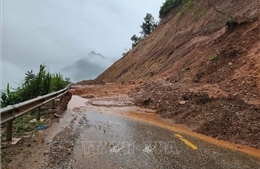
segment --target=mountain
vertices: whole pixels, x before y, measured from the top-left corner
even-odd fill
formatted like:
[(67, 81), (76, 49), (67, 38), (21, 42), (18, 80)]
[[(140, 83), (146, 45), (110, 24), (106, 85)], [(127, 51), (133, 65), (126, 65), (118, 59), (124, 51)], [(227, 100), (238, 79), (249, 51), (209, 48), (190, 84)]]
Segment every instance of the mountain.
[(113, 63), (112, 60), (109, 59), (100, 54), (93, 51), (92, 51), (85, 57), (78, 60), (72, 64), (65, 67), (61, 70), (62, 73), (65, 77), (69, 77), (73, 82), (77, 82), (83, 80), (89, 79), (93, 79), (95, 78)]

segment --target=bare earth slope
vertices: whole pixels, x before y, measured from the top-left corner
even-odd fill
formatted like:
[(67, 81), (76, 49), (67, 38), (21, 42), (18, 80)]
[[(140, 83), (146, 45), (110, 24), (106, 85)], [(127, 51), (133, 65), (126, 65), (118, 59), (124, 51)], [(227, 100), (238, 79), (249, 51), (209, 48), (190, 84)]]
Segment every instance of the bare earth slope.
[[(109, 68), (96, 79), (98, 81), (111, 82), (132, 81), (138, 79), (142, 79), (145, 83), (131, 92), (131, 96), (135, 99), (136, 104), (156, 109), (158, 113), (165, 117), (172, 118), (176, 122), (185, 124), (195, 131), (218, 138), (259, 148), (260, 132), (260, 28), (260, 0), (250, 0), (246, 1), (238, 0), (212, 0), (211, 2), (207, 0), (194, 0), (191, 6), (179, 8), (171, 11), (166, 17), (162, 19), (158, 27), (146, 38), (139, 43), (135, 48)], [(230, 22), (228, 15), (232, 17), (234, 22)]]

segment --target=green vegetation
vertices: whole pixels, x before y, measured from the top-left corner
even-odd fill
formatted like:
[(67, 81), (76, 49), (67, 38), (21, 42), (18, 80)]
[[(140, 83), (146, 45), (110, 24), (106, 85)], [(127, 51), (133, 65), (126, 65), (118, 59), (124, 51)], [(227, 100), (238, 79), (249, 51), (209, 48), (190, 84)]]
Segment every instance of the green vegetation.
[(212, 61), (216, 59), (217, 58), (217, 54), (214, 55), (213, 54), (210, 58), (210, 61)]
[(195, 23), (199, 21), (199, 19), (207, 14), (208, 10), (204, 8), (205, 9), (201, 9), (197, 11), (196, 11), (192, 19), (192, 22)]
[[(178, 14), (178, 18), (179, 18), (189, 12), (191, 8), (194, 1), (195, 0), (166, 0), (161, 7), (159, 12), (159, 16), (161, 19), (168, 14), (171, 10), (175, 9), (180, 8), (179, 10), (180, 10)], [(203, 15), (203, 14), (204, 13), (200, 14)]]
[[(45, 124), (44, 123), (40, 121), (30, 122), (30, 120), (35, 119), (35, 115), (32, 115), (28, 114), (14, 120), (13, 124), (14, 124), (13, 126), (14, 130), (12, 131), (14, 131), (13, 135), (18, 137), (22, 135), (25, 132), (29, 132), (35, 129), (36, 129), (37, 126), (41, 126)], [(43, 113), (40, 114), (43, 115)]]
[[(39, 121), (30, 121), (34, 119), (35, 119), (35, 111), (23, 116), (22, 116), (18, 118), (13, 121), (13, 136), (16, 137), (21, 137), (25, 132), (29, 132), (35, 131), (38, 126), (49, 126), (50, 124), (50, 120), (47, 120), (43, 122)], [(49, 119), (49, 118), (51, 115), (46, 112), (41, 112), (41, 115), (42, 119)], [(3, 141), (6, 136), (6, 132), (3, 132), (1, 138)]]
[(189, 12), (193, 3), (193, 0), (183, 0), (183, 5), (181, 10), (179, 14), (179, 18)]
[(1, 150), (0, 154), (1, 160), (2, 163), (2, 160), (6, 159), (6, 154), (7, 154), (5, 150), (3, 150), (5, 149)]
[(142, 28), (141, 35), (139, 38), (137, 35), (133, 35), (131, 38), (132, 42), (133, 40), (132, 47), (133, 49), (140, 41), (151, 33), (157, 26), (157, 22), (155, 22), (154, 17), (149, 13), (147, 13), (144, 19), (144, 21), (140, 27)]
[(35, 122), (29, 123), (29, 121), (36, 117), (34, 117), (30, 115), (26, 115), (19, 118), (14, 121), (14, 136), (19, 136), (24, 132), (29, 131), (35, 128), (39, 125), (42, 125), (42, 122)]
[(40, 65), (39, 72), (36, 74), (33, 73), (33, 71), (27, 71), (26, 75), (23, 82), (21, 84), (15, 91), (10, 91), (10, 87), (8, 83), (6, 90), (5, 91), (1, 91), (1, 99), (0, 97), (1, 104), (1, 108), (8, 106), (6, 105), (11, 105), (35, 98), (35, 97), (40, 96), (59, 90), (63, 88), (68, 84), (69, 80), (70, 79), (66, 79), (67, 81), (63, 80), (63, 79), (62, 75), (58, 73), (52, 74), (51, 74), (46, 70), (46, 66), (44, 65)]
[(159, 16), (161, 19), (165, 16), (173, 9), (178, 7), (183, 4), (183, 2), (186, 0), (166, 0), (161, 7), (159, 12)]
[(132, 47), (133, 48), (144, 38), (140, 37), (139, 37), (134, 34), (131, 38), (132, 42), (133, 40)]
[(234, 20), (236, 19), (231, 18), (229, 18), (226, 23), (227, 27), (230, 29), (231, 29), (238, 25), (238, 22)]
[[(45, 65), (40, 65), (39, 71), (36, 75), (33, 71), (28, 71), (24, 74), (26, 75), (24, 79), (21, 83), (19, 87), (12, 92), (8, 83), (6, 90), (1, 91), (1, 99), (0, 97), (1, 104), (1, 108), (8, 106), (6, 105), (11, 105), (15, 104), (40, 96), (62, 89), (67, 86), (70, 82), (69, 77), (64, 80), (61, 74), (57, 73), (52, 74), (47, 71)], [(14, 136), (19, 137), (25, 132), (29, 132), (33, 130), (38, 126), (46, 125), (46, 121), (45, 123), (39, 121), (31, 122), (30, 121), (35, 118), (36, 110), (34, 110), (29, 113), (23, 116), (18, 118), (13, 121), (13, 132)], [(44, 111), (45, 112), (41, 112), (41, 117), (45, 118), (51, 115)], [(46, 110), (49, 104), (42, 106), (43, 110)], [(5, 132), (4, 132), (2, 138), (5, 138)]]
[(155, 21), (153, 16), (149, 13), (147, 13), (144, 19), (144, 21), (140, 27), (142, 28), (142, 31), (140, 32), (144, 38), (145, 37), (147, 36), (157, 27), (157, 23)]
[[(155, 22), (155, 20), (153, 16), (149, 13), (147, 13), (144, 19), (144, 21), (140, 27), (142, 28), (141, 33), (140, 31), (141, 35), (140, 37), (134, 34), (131, 38), (132, 42), (133, 40), (132, 47), (133, 49), (140, 41), (151, 33), (157, 26), (157, 22)], [(123, 56), (127, 54), (128, 54), (131, 49), (128, 50), (124, 53), (122, 54)]]

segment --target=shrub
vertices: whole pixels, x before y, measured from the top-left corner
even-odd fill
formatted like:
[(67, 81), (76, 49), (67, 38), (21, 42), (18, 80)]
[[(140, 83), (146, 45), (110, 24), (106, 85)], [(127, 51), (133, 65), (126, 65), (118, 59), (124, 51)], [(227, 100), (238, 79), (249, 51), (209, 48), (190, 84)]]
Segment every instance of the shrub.
[(173, 9), (181, 5), (184, 1), (185, 0), (166, 0), (161, 7), (159, 12), (159, 16), (161, 19), (165, 16)]
[[(144, 19), (144, 22), (140, 26), (142, 29), (140, 33), (141, 33), (141, 36), (140, 37), (134, 34), (131, 38), (131, 41), (133, 41), (132, 45), (132, 49), (136, 46), (137, 46), (138, 43), (152, 32), (156, 28), (158, 24), (155, 20), (153, 16), (149, 13), (147, 13)], [(127, 50), (125, 53), (121, 54), (124, 56), (129, 53), (130, 50), (131, 52), (131, 49)]]
[(210, 58), (210, 61), (212, 61), (216, 59), (217, 57), (216, 53), (214, 56), (213, 54)]
[(193, 0), (183, 0), (183, 6), (180, 13), (179, 17), (183, 16), (184, 14), (188, 13), (188, 12), (190, 9), (193, 3)]
[(52, 75), (50, 88), (51, 92), (56, 91), (57, 91), (64, 88), (64, 86), (65, 88), (67, 84), (65, 80), (64, 82), (62, 75), (60, 73), (56, 73)]
[(67, 82), (63, 80), (62, 75), (58, 73), (52, 74), (51, 74), (46, 70), (46, 66), (44, 65), (40, 65), (39, 72), (36, 74), (33, 73), (33, 71), (27, 71), (26, 75), (23, 82), (21, 84), (15, 91), (10, 91), (10, 87), (8, 83), (6, 90), (5, 91), (1, 91), (1, 97), (0, 99), (2, 108), (8, 106), (6, 105), (11, 105), (35, 98), (35, 97), (44, 95), (49, 93), (55, 91), (59, 90), (63, 88), (68, 84)]

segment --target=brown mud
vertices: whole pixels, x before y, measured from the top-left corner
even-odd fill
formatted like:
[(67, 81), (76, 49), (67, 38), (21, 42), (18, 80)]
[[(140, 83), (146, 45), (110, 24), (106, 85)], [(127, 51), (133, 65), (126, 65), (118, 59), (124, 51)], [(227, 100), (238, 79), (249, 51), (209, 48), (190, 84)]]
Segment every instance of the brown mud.
[[(186, 96), (190, 99), (186, 101), (184, 105), (180, 104), (183, 98), (179, 96), (168, 95), (168, 99), (163, 98), (155, 94), (157, 86), (152, 86), (153, 90), (148, 86), (140, 87), (140, 83), (136, 83), (133, 85), (131, 81), (130, 85), (126, 83), (122, 84), (113, 84), (103, 85), (103, 90), (107, 92), (105, 96), (99, 89), (99, 86), (81, 86), (80, 91), (88, 91), (87, 89), (91, 88), (92, 94), (94, 98), (86, 100), (86, 105), (75, 109), (75, 111), (81, 112), (85, 110), (110, 113), (123, 116), (137, 120), (147, 122), (157, 126), (180, 132), (200, 138), (214, 144), (235, 150), (241, 151), (259, 157), (260, 152), (258, 148), (258, 132), (259, 128), (254, 127), (252, 133), (248, 134), (252, 137), (240, 137), (247, 134), (245, 129), (241, 129), (238, 136), (234, 137), (234, 135), (228, 136), (229, 132), (235, 132), (237, 128), (240, 129), (238, 125), (227, 123), (231, 126), (226, 131), (226, 126), (221, 126), (225, 133), (220, 130), (212, 129), (211, 132), (215, 131), (215, 135), (222, 136), (220, 138), (203, 131), (203, 127), (207, 132), (210, 127), (203, 124), (210, 118), (217, 119), (211, 114), (206, 116), (206, 120), (203, 116), (195, 117), (196, 116), (186, 117), (190, 120), (180, 122), (176, 119), (184, 117), (171, 117), (163, 115), (163, 113), (159, 113), (163, 107), (168, 110), (168, 106), (177, 106), (172, 108), (172, 112), (177, 111), (182, 111), (178, 106), (184, 106), (186, 111), (189, 103), (188, 109), (197, 110), (192, 107), (194, 101), (200, 105), (196, 108), (199, 110), (201, 103), (205, 108), (204, 113), (208, 113), (213, 108), (212, 105), (204, 105), (209, 101), (214, 102), (214, 98), (204, 95), (204, 97), (199, 97), (191, 94)], [(244, 102), (245, 107), (240, 101), (230, 101), (231, 106), (237, 107), (241, 109), (241, 113), (246, 110), (248, 118), (257, 114), (250, 115), (250, 110), (255, 113), (255, 105), (249, 110)], [(224, 111), (222, 110), (228, 111), (230, 107), (227, 105), (218, 107), (219, 112)], [(122, 93), (116, 93), (118, 86), (125, 89)], [(123, 100), (127, 98), (128, 101), (123, 107), (122, 102), (118, 102), (118, 100)], [(246, 129), (248, 125), (258, 125), (258, 123), (252, 124), (247, 124), (245, 121), (243, 124)], [(142, 107), (138, 107), (128, 103), (131, 101)], [(125, 95), (126, 93), (130, 93), (130, 99)], [(85, 96), (85, 92), (81, 92), (81, 96)], [(73, 93), (78, 93), (74, 87)], [(165, 105), (161, 107), (156, 107), (156, 105)], [(225, 104), (228, 99), (223, 99)], [(202, 130), (201, 132), (197, 131), (196, 128)], [(148, 90), (146, 94), (145, 92), (144, 88)], [(156, 96), (159, 98), (154, 98), (150, 96)], [(104, 99), (110, 102), (103, 102)], [(93, 101), (97, 104), (92, 105)], [(114, 103), (112, 107), (110, 103)], [(133, 86), (137, 87), (134, 90)], [(156, 104), (157, 101), (161, 104)], [(219, 116), (224, 115), (220, 113)], [(129, 92), (126, 92), (127, 88)], [(173, 89), (168, 90), (172, 91)], [(230, 119), (231, 123), (232, 119)]]

